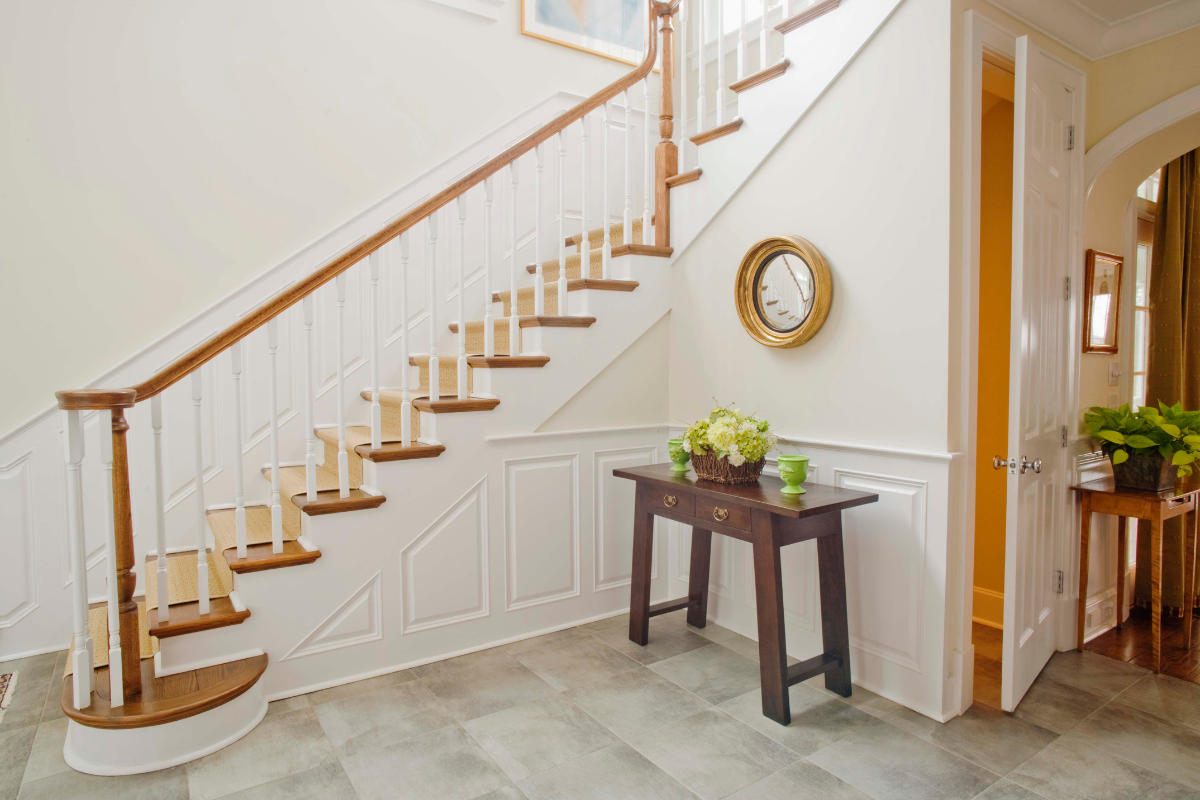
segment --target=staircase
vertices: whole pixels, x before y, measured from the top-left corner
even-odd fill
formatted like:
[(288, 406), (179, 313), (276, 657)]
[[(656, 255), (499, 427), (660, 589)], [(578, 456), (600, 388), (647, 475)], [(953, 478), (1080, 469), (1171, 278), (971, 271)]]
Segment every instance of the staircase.
[[(71, 722), (64, 757), (78, 771), (124, 775), (183, 763), (223, 747), (252, 729), (267, 711), (263, 676), (286, 665), (303, 643), (272, 665), (266, 655), (294, 645), (295, 636), (280, 642), (274, 633), (319, 612), (312, 598), (325, 590), (354, 595), (350, 562), (382, 551), (400, 523), (431, 509), (451, 506), (466, 488), (463, 466), (488, 461), (490, 436), (535, 430), (670, 310), (671, 225), (682, 222), (689, 241), (704, 222), (672, 215), (672, 192), (704, 193), (709, 164), (680, 173), (673, 126), (674, 71), (680, 63), (684, 128), (688, 127), (688, 85), (705, 50), (690, 55), (685, 21), (680, 58), (671, 43), (678, 2), (651, 6), (649, 47), (640, 67), (531, 134), (130, 389), (58, 392), (65, 419), (74, 629), (61, 703)], [(285, 437), (278, 414), (269, 415), (269, 463), (256, 470), (233, 458), (232, 494), (221, 506), (206, 501), (202, 408), (206, 386), (202, 368), (227, 352), (237, 398), (250, 335), (265, 328), (272, 408), (278, 409), (279, 319), (287, 312), (302, 317), (304, 334), (303, 463), (282, 461), (281, 448), (299, 454), (299, 440)], [(368, 424), (348, 424), (346, 370), (336, 368), (334, 418), (314, 419), (314, 292), (328, 285), (336, 296), (335, 364), (345, 365), (346, 273), (361, 262), (370, 270), (370, 383), (348, 416), (369, 416)], [(168, 546), (162, 455), (163, 392), (190, 384), (193, 407), (195, 544), (181, 549)], [(410, 249), (417, 240), (425, 244), (425, 274), (429, 281), (429, 353), (410, 353), (407, 325), (395, 367), (381, 353), (379, 283), (383, 261), (399, 262), (401, 319), (408, 320)], [(98, 411), (102, 431), (99, 454), (107, 505), (106, 518), (86, 523), (107, 527), (107, 602), (88, 603), (83, 506), (84, 415)], [(138, 589), (130, 497), (151, 487), (131, 486), (126, 414), (143, 402), (151, 408), (156, 546), (146, 553)], [(788, 59), (767, 59), (770, 43), (835, 10), (840, 0), (823, 0), (782, 19), (772, 40), (762, 23), (761, 69), (719, 84), (718, 98), (761, 90), (790, 72)], [(630, 147), (629, 89), (641, 83), (646, 105), (660, 37), (662, 52), (660, 129), (651, 171), (651, 130), (646, 124), (640, 215), (633, 214), (638, 193)], [(564, 130), (577, 123), (582, 128), (583, 230), (567, 235), (564, 200)], [(483, 193), (482, 308), (473, 320), (467, 315), (467, 196)], [(518, 263), (517, 196), (522, 160), (535, 163), (534, 263)], [(604, 113), (602, 158), (601, 226), (588, 228), (589, 114)], [(624, 94), (623, 204), (610, 202), (609, 103)], [(726, 120), (725, 102), (711, 122), (701, 85), (691, 147), (740, 136), (743, 117)], [(557, 150), (557, 230), (541, 230), (544, 150)], [(503, 177), (511, 191), (508, 234), (493, 265), (493, 186)], [(439, 326), (438, 282), (456, 294), (455, 321)], [(404, 634), (430, 627), (409, 605), (405, 609)], [(438, 240), (438, 215), (448, 215), (458, 244)], [(235, 401), (236, 442), (244, 442), (242, 407)], [(845, 0), (848, 5), (888, 6), (876, 0)], [(381, 385), (383, 373), (398, 377), (398, 386)], [(492, 281), (505, 278), (508, 288), (493, 292)], [(245, 496), (269, 498), (264, 504), (246, 504)], [(558, 256), (541, 258), (543, 245)]]

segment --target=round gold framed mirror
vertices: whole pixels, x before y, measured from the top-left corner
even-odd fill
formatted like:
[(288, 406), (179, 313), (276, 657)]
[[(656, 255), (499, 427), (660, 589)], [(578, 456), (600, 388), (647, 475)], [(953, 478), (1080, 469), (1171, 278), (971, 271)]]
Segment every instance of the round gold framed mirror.
[(786, 235), (765, 239), (752, 246), (742, 260), (736, 277), (735, 302), (740, 322), (753, 339), (764, 345), (776, 347), (795, 347), (805, 343), (821, 328), (828, 314), (832, 299), (832, 277), (827, 263), (820, 251), (807, 240), (797, 236)]

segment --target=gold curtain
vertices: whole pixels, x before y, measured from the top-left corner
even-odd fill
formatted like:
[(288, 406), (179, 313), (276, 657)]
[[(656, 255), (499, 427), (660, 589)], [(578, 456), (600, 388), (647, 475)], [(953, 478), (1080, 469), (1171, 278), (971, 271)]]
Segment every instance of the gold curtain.
[[(1150, 274), (1149, 355), (1147, 369), (1147, 404), (1155, 407), (1160, 400), (1170, 405), (1180, 401), (1187, 410), (1200, 408), (1200, 194), (1200, 150), (1194, 150), (1162, 167), (1157, 204)], [(1183, 518), (1175, 518), (1164, 523), (1163, 539), (1162, 602), (1165, 607), (1178, 609), (1183, 606), (1184, 554)], [(1139, 566), (1149, 564), (1149, 523), (1140, 521), (1137, 547)], [(1139, 603), (1149, 604), (1149, 568), (1138, 568), (1136, 594)]]

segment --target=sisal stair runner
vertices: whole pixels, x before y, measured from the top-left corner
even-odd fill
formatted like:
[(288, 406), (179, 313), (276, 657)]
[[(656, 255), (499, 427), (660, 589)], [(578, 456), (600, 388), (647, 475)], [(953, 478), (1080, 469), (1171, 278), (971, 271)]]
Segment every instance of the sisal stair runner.
[[(582, 256), (578, 254), (568, 255), (566, 259), (567, 273), (567, 280), (573, 280), (583, 278), (599, 279), (603, 277), (603, 264), (602, 251), (598, 249), (591, 249), (589, 256), (589, 263), (588, 274), (583, 274), (582, 263)], [(559, 260), (556, 258), (542, 262), (543, 278), (546, 283), (557, 282), (559, 275)], [(536, 273), (536, 264), (528, 264), (526, 270), (531, 274)]]
[[(610, 246), (615, 247), (623, 243), (623, 233), (624, 227), (622, 222), (611, 223), (610, 230)], [(604, 228), (600, 227), (589, 231), (589, 249), (593, 252), (598, 248), (603, 246)], [(643, 244), (642, 227), (642, 221), (640, 217), (635, 217), (632, 221), (632, 244)], [(569, 246), (579, 247), (582, 242), (582, 234), (576, 234), (566, 238)]]
[[(107, 666), (109, 662), (108, 641), (108, 623), (107, 604), (102, 602), (90, 605), (88, 616), (89, 633), (93, 644), (94, 653), (93, 664), (96, 668)], [(152, 658), (158, 651), (158, 640), (149, 634), (146, 610), (144, 600), (138, 600), (140, 655), (141, 659)], [(68, 657), (63, 678), (71, 676), (73, 670), (73, 659)], [(74, 652), (75, 647), (74, 636), (69, 651)]]
[[(568, 292), (589, 289), (605, 291), (633, 291), (639, 284), (635, 281), (591, 279), (568, 279)], [(536, 288), (532, 286), (518, 289), (517, 316), (530, 316), (536, 314)], [(557, 282), (546, 282), (545, 287), (544, 307), (547, 315), (558, 314), (558, 299), (559, 291)], [(511, 299), (511, 290), (494, 294), (494, 301), (503, 302), (503, 314), (506, 318), (512, 314)]]

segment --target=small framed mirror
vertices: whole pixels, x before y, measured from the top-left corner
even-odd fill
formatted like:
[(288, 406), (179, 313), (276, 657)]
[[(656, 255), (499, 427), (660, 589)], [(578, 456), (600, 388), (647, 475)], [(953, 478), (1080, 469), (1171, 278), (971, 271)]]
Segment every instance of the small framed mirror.
[(1084, 282), (1085, 292), (1083, 314), (1083, 353), (1118, 353), (1118, 334), (1123, 257), (1090, 249), (1087, 253)]
[(777, 347), (795, 347), (807, 342), (822, 326), (828, 314), (832, 298), (832, 279), (828, 265), (821, 253), (809, 242), (801, 237), (787, 235), (765, 239), (753, 246), (743, 258), (736, 280), (735, 301), (740, 321), (751, 337), (762, 344)]

